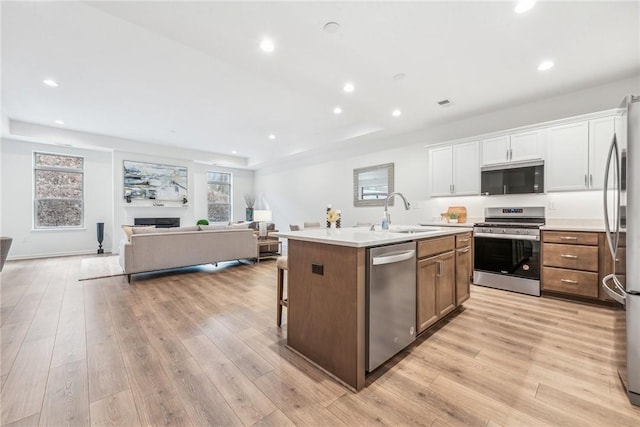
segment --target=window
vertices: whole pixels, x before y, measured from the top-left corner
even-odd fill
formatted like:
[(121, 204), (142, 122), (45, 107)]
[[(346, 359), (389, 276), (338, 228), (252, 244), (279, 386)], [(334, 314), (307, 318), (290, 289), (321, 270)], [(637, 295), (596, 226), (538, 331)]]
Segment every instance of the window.
[(84, 161), (83, 157), (34, 152), (34, 229), (66, 228), (78, 228), (84, 226), (84, 216), (83, 212), (84, 204)]
[(231, 195), (232, 177), (230, 173), (214, 172), (209, 171), (207, 174), (208, 184), (208, 220), (212, 222), (230, 222), (232, 217), (231, 206)]

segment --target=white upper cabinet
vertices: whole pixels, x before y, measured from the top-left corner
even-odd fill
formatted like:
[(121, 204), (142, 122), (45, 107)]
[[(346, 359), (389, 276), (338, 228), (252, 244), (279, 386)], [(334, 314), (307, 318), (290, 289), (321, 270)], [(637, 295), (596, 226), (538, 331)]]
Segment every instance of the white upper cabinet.
[(588, 146), (589, 132), (588, 121), (552, 127), (548, 129), (548, 140), (546, 170), (546, 191), (565, 191), (586, 189), (588, 185), (588, 157), (589, 150)]
[(514, 162), (521, 161), (543, 159), (543, 150), (541, 132), (540, 130), (534, 130), (510, 135), (511, 144), (510, 147), (510, 161)]
[(480, 176), (479, 163), (479, 142), (472, 142), (439, 147), (429, 149), (431, 193), (431, 197), (461, 195), (475, 195), (479, 194), (479, 180)]
[(508, 162), (509, 157), (510, 139), (509, 135), (488, 139), (482, 141), (482, 165), (490, 165)]
[(546, 173), (547, 178), (546, 191), (568, 191), (598, 189), (602, 189), (604, 184), (604, 173), (608, 151), (614, 131), (615, 123), (615, 117), (608, 117), (548, 128), (548, 151)]
[[(615, 129), (615, 117), (608, 117), (589, 121), (589, 168), (590, 188), (595, 189), (600, 189), (604, 188), (604, 175), (609, 147), (610, 147)], [(613, 183), (611, 173), (609, 179), (610, 187)]]
[(543, 148), (541, 130), (533, 130), (524, 132), (482, 140), (482, 165), (484, 166), (512, 162), (543, 159)]

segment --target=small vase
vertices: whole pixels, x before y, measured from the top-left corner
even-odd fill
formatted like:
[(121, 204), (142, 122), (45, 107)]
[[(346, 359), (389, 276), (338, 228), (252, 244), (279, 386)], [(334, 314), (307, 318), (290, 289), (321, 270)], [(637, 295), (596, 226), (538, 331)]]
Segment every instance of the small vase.
[(245, 212), (246, 214), (246, 220), (247, 222), (251, 222), (253, 221), (253, 217), (254, 209), (249, 207), (247, 207)]
[(329, 227), (327, 230), (328, 235), (332, 235), (335, 234), (336, 228), (336, 224), (335, 222), (331, 222), (329, 223)]

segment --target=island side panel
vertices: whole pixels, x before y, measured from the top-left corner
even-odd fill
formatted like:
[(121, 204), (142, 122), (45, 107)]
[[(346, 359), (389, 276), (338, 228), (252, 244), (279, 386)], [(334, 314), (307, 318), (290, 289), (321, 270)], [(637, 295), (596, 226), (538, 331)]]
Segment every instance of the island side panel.
[[(287, 344), (356, 390), (361, 389), (365, 384), (365, 249), (301, 241), (290, 239), (288, 246), (288, 300)], [(322, 266), (322, 275), (312, 272), (313, 265)]]

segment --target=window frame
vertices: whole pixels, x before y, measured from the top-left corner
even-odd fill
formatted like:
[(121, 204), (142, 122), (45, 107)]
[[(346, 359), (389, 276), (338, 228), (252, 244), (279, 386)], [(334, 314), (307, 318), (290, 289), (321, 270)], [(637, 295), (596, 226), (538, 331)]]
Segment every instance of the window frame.
[[(212, 170), (207, 170), (207, 213), (207, 219), (211, 222), (217, 224), (230, 224), (233, 220), (233, 173), (231, 172)], [(210, 184), (225, 185), (229, 185), (229, 203), (213, 203), (209, 201), (208, 196), (210, 189)], [(209, 216), (209, 209), (210, 205), (229, 205), (229, 217), (227, 221), (213, 221)], [(221, 181), (209, 181), (209, 173), (214, 174), (223, 174), (229, 176), (229, 182)]]
[[(85, 191), (86, 187), (86, 179), (85, 168), (86, 160), (85, 156), (73, 154), (52, 152), (37, 150), (32, 150), (32, 177), (33, 181), (32, 188), (32, 231), (54, 231), (77, 230), (86, 230), (86, 195)], [(56, 199), (59, 200), (80, 200), (81, 204), (80, 225), (76, 225), (70, 226), (66, 225), (52, 226), (37, 226), (38, 210), (38, 201), (47, 199), (41, 199), (37, 197), (37, 179), (36, 175), (38, 170), (43, 171), (80, 173), (82, 176), (82, 184), (81, 199)], [(38, 154), (51, 156), (70, 157), (82, 159), (82, 168), (78, 169), (50, 166), (40, 166), (36, 164), (36, 157)]]

